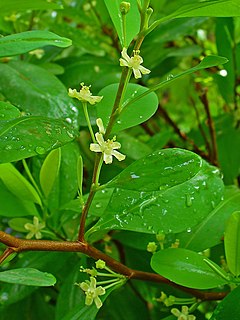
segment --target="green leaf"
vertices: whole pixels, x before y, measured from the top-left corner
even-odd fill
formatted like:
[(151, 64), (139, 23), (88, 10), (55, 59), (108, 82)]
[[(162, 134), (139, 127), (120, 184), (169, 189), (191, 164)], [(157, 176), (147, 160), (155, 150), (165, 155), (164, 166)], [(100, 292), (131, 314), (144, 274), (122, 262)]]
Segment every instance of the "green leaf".
[(0, 215), (4, 217), (18, 217), (30, 215), (38, 216), (39, 215), (37, 210), (33, 202), (31, 201), (27, 201), (23, 199), (20, 199), (9, 191), (0, 179), (0, 200), (1, 204), (0, 209)]
[(212, 247), (222, 242), (222, 238), (224, 233), (226, 222), (229, 217), (232, 213), (240, 208), (240, 193), (238, 188), (232, 186), (225, 189), (224, 200), (219, 203), (216, 208), (212, 211), (196, 226), (190, 229), (183, 233), (175, 235), (180, 241), (182, 247), (199, 252)]
[(224, 64), (228, 62), (227, 58), (214, 55), (210, 55), (206, 57), (205, 57), (199, 64), (194, 67), (183, 72), (177, 75), (172, 75), (165, 80), (147, 90), (146, 92), (142, 93), (131, 100), (125, 105), (125, 107), (129, 107), (129, 105), (134, 103), (138, 100), (149, 94), (154, 91), (156, 91), (161, 88), (184, 76), (187, 75), (194, 73), (194, 72), (220, 65)]
[[(140, 30), (140, 16), (137, 5), (137, 1), (135, 0), (129, 0), (130, 6), (131, 4), (129, 12), (126, 15), (126, 47), (128, 47), (130, 43)], [(106, 6), (108, 10), (110, 16), (113, 22), (115, 28), (118, 34), (119, 39), (123, 48), (124, 45), (124, 40), (123, 31), (122, 16), (120, 10), (120, 6), (121, 0), (104, 0)]]
[(229, 17), (240, 16), (240, 5), (238, 0), (209, 0), (200, 2), (183, 5), (178, 9), (169, 15), (158, 20), (153, 23), (152, 27), (155, 27), (159, 25), (163, 22), (169, 20), (177, 18), (194, 17)]
[(7, 64), (0, 64), (0, 91), (6, 98), (9, 102), (18, 107), (23, 111), (28, 114), (58, 119), (59, 118), (63, 118), (77, 127), (77, 122), (78, 110), (73, 104), (72, 98), (68, 97), (66, 87), (53, 75), (40, 66), (35, 65), (21, 61), (12, 61)]
[(44, 272), (42, 272), (36, 269), (32, 268), (20, 268), (18, 269), (14, 269), (1, 272), (0, 273), (0, 281), (17, 284), (23, 285), (34, 286), (50, 286), (55, 285), (56, 281), (55, 277), (51, 274)]
[(224, 320), (228, 319), (235, 320), (239, 320), (240, 308), (239, 300), (240, 298), (240, 286), (236, 288), (225, 297), (217, 306), (210, 320)]
[(41, 205), (41, 200), (36, 190), (35, 189), (24, 176), (22, 176), (20, 172), (10, 163), (3, 163), (5, 164), (0, 164), (0, 178), (9, 190), (16, 196), (20, 199), (31, 201)]
[(234, 276), (238, 277), (240, 274), (240, 211), (237, 211), (232, 214), (227, 223), (226, 229), (224, 237), (224, 242), (226, 257), (227, 263), (230, 271)]
[(19, 117), (20, 117), (20, 113), (19, 109), (9, 103), (1, 101), (0, 102), (0, 121), (4, 121)]
[(59, 9), (63, 8), (59, 4), (51, 2), (48, 2), (44, 0), (33, 0), (35, 1), (29, 0), (23, 0), (25, 1), (19, 0), (7, 0), (9, 1), (0, 3), (0, 11), (1, 15), (4, 15), (8, 13), (14, 12), (18, 11), (35, 10), (40, 10), (55, 9)]
[(22, 232), (26, 232), (24, 233), (29, 232), (25, 229), (24, 225), (27, 223), (32, 223), (32, 220), (31, 220), (24, 218), (14, 218), (8, 221), (8, 223), (9, 227), (14, 230), (17, 231)]
[(41, 187), (43, 191), (46, 198), (48, 197), (53, 187), (55, 181), (59, 173), (60, 166), (61, 160), (61, 148), (56, 148), (58, 149), (53, 150), (49, 153), (45, 159), (40, 171), (40, 176), (39, 178)]
[[(158, 99), (155, 93), (152, 93), (146, 97), (141, 98), (135, 103), (131, 103), (132, 99), (138, 98), (138, 96), (142, 95), (148, 91), (148, 89), (139, 85), (130, 83), (127, 88), (123, 101), (122, 106), (122, 110), (118, 117), (116, 122), (113, 128), (113, 132), (117, 132), (134, 126), (144, 122), (147, 120), (156, 112), (158, 104)], [(99, 95), (104, 97), (101, 102), (97, 104), (97, 113), (98, 117), (102, 118), (105, 127), (107, 126), (109, 119), (113, 106), (118, 88), (118, 84), (112, 84), (100, 90)]]
[(33, 156), (39, 154), (44, 154), (60, 146), (70, 142), (77, 136), (77, 132), (64, 120), (52, 119), (44, 117), (37, 117), (30, 116), (26, 117), (22, 117), (12, 120), (0, 122), (0, 148), (1, 154), (0, 159), (0, 163), (10, 162)]
[(227, 75), (223, 77), (219, 74), (217, 74), (214, 76), (219, 87), (219, 90), (224, 99), (225, 99), (226, 103), (230, 103), (234, 102), (234, 97), (235, 75), (235, 67), (234, 56), (236, 53), (236, 48), (234, 48), (234, 23), (233, 18), (218, 18), (216, 22), (216, 41), (218, 53), (219, 55), (227, 57), (229, 61), (225, 67), (226, 72), (227, 70)]
[(161, 232), (168, 233), (180, 232), (184, 230), (188, 230), (204, 219), (221, 200), (223, 193), (223, 184), (217, 169), (209, 165), (205, 162), (197, 155), (189, 151), (178, 149), (167, 149), (155, 152), (135, 162), (124, 170), (104, 187), (115, 187), (110, 201), (103, 215), (95, 226), (90, 229), (88, 234), (101, 230), (117, 229), (134, 231), (146, 233), (156, 233)]
[(38, 30), (28, 31), (20, 33), (10, 35), (0, 38), (0, 57), (4, 57), (17, 55), (25, 53), (38, 48), (51, 45), (59, 47), (67, 47), (72, 44), (71, 40), (66, 38), (61, 37), (53, 33), (48, 31)]
[(162, 250), (153, 254), (151, 261), (151, 266), (155, 272), (168, 279), (178, 284), (188, 287), (199, 289), (208, 289), (217, 287), (228, 283), (228, 280), (222, 277), (209, 266), (206, 262), (207, 261), (217, 269), (223, 276), (227, 278), (227, 274), (217, 265), (205, 257), (199, 254), (189, 250), (183, 249), (175, 249), (172, 248), (168, 249)]

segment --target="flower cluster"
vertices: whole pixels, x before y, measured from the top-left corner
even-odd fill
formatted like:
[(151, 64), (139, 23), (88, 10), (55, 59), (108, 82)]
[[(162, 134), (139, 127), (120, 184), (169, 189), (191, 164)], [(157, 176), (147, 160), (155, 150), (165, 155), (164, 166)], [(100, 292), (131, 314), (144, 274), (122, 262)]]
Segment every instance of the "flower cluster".
[(91, 103), (89, 104), (93, 105), (101, 101), (103, 97), (101, 96), (93, 96), (90, 90), (90, 87), (92, 86), (85, 86), (84, 83), (80, 83), (81, 87), (82, 87), (79, 92), (75, 89), (73, 89), (69, 88), (68, 94), (70, 97), (78, 99), (79, 101)]
[(182, 306), (182, 307), (181, 311), (176, 308), (171, 309), (171, 313), (178, 318), (176, 319), (178, 320), (194, 320), (197, 318), (193, 315), (189, 315), (189, 308), (186, 306)]
[(130, 68), (133, 70), (134, 76), (137, 79), (142, 77), (142, 74), (149, 74), (151, 71), (141, 65), (143, 62), (143, 58), (139, 55), (140, 51), (138, 50), (134, 50), (133, 53), (134, 54), (131, 58), (127, 53), (127, 49), (125, 48), (124, 47), (121, 53), (122, 57), (122, 58), (119, 59), (120, 63), (120, 66), (125, 66)]
[(94, 143), (90, 144), (90, 150), (94, 152), (99, 152), (103, 153), (103, 161), (107, 164), (111, 164), (113, 160), (113, 156), (117, 158), (120, 161), (124, 160), (126, 156), (115, 150), (121, 148), (121, 144), (120, 143), (116, 141), (116, 137), (113, 137), (113, 139), (108, 139), (106, 142), (104, 139), (103, 134), (105, 134), (105, 130), (103, 124), (102, 119), (98, 118), (96, 121), (97, 125), (99, 129), (99, 132), (95, 134), (96, 139), (97, 143)]
[[(90, 269), (84, 269), (82, 266), (80, 269), (81, 272), (85, 272), (90, 275), (90, 281), (88, 280), (85, 281), (78, 284), (77, 284), (84, 292), (86, 296), (85, 300), (85, 304), (89, 306), (93, 304), (93, 301), (98, 309), (102, 306), (102, 302), (100, 298), (98, 297), (105, 294), (107, 289), (114, 286), (119, 285), (123, 285), (126, 281), (126, 277), (117, 273), (116, 273), (106, 266), (106, 264), (103, 260), (99, 260), (95, 262), (95, 264), (97, 269), (105, 269), (108, 273), (99, 272), (99, 271), (94, 268)], [(98, 276), (102, 277), (106, 277), (110, 278), (110, 279), (103, 281), (101, 281), (97, 282), (96, 277), (99, 277)], [(103, 287), (100, 285), (105, 285), (107, 286)]]
[(33, 223), (26, 223), (24, 226), (24, 228), (30, 232), (27, 234), (26, 239), (30, 239), (34, 237), (34, 235), (36, 239), (41, 239), (42, 237), (42, 235), (40, 231), (41, 229), (45, 228), (45, 223), (43, 222), (39, 222), (39, 221), (38, 217), (34, 216), (33, 219)]

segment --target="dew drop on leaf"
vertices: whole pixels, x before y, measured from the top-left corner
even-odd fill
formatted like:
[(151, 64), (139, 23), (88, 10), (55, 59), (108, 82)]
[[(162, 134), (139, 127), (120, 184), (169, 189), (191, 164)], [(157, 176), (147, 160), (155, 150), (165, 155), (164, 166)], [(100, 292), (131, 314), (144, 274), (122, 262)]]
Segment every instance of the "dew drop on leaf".
[(36, 147), (35, 150), (36, 153), (40, 154), (44, 154), (46, 152), (45, 148), (41, 147)]
[(188, 207), (192, 206), (192, 200), (193, 200), (191, 196), (188, 194), (186, 194), (186, 206)]

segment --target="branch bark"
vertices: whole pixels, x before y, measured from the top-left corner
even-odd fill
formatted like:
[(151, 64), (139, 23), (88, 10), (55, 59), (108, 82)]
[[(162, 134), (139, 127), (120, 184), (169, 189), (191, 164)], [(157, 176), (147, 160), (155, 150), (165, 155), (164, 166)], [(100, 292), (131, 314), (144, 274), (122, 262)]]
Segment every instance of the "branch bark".
[(124, 275), (130, 279), (149, 281), (160, 283), (164, 283), (190, 294), (202, 300), (221, 300), (226, 296), (228, 292), (207, 292), (185, 287), (177, 284), (157, 274), (132, 269), (123, 264), (109, 256), (92, 246), (88, 243), (84, 241), (63, 241), (41, 240), (29, 240), (16, 238), (0, 230), (0, 242), (4, 244), (8, 247), (0, 257), (0, 263), (2, 263), (10, 254), (14, 253), (18, 253), (26, 251), (52, 251), (75, 252), (80, 252), (89, 256), (97, 260), (99, 259), (104, 260), (109, 267), (116, 272)]

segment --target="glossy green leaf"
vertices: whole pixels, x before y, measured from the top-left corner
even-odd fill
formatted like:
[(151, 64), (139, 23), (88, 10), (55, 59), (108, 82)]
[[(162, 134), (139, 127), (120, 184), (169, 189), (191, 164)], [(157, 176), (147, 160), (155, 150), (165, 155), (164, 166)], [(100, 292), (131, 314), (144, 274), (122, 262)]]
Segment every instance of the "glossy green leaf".
[(240, 298), (240, 286), (236, 288), (225, 297), (217, 306), (210, 320), (225, 320), (229, 319), (234, 320), (239, 320), (240, 308), (239, 300)]
[[(122, 105), (122, 110), (118, 117), (116, 122), (113, 128), (113, 132), (117, 132), (134, 126), (144, 122), (147, 120), (156, 112), (158, 104), (158, 99), (155, 93), (152, 93), (146, 97), (139, 99), (136, 103), (132, 103), (131, 100), (147, 92), (148, 89), (139, 85), (130, 83), (127, 88)], [(101, 102), (96, 105), (98, 117), (102, 118), (104, 125), (107, 126), (109, 119), (113, 106), (118, 88), (118, 84), (112, 84), (100, 90), (99, 95), (104, 97)], [(131, 106), (127, 106), (130, 104), (131, 102)]]
[(154, 91), (156, 91), (161, 88), (172, 83), (174, 81), (182, 77), (204, 69), (209, 68), (227, 63), (228, 59), (227, 58), (213, 55), (205, 57), (198, 65), (179, 74), (175, 75), (168, 76), (167, 79), (158, 84), (154, 86), (153, 86), (145, 92), (135, 97), (127, 103), (125, 107), (127, 107), (131, 104), (135, 103), (138, 100), (149, 94)]
[(44, 154), (53, 149), (70, 142), (77, 136), (77, 132), (64, 120), (52, 119), (44, 117), (37, 117), (30, 116), (26, 117), (22, 117), (12, 120), (0, 122), (0, 149), (1, 153), (0, 158), (0, 163), (9, 162), (18, 160), (39, 154)]
[(29, 232), (25, 229), (24, 225), (27, 223), (32, 223), (32, 220), (25, 218), (12, 218), (14, 219), (10, 219), (8, 222), (9, 227), (14, 230), (20, 232), (26, 232), (24, 233)]
[(0, 121), (4, 121), (19, 117), (20, 116), (20, 112), (19, 109), (9, 103), (1, 101), (0, 102)]
[(9, 190), (16, 196), (21, 199), (25, 200), (32, 201), (40, 205), (41, 205), (41, 200), (36, 190), (24, 176), (10, 163), (2, 163), (4, 164), (0, 164), (0, 178)]
[(40, 171), (40, 176), (39, 178), (41, 187), (43, 191), (46, 198), (48, 197), (53, 187), (55, 181), (59, 173), (60, 166), (61, 160), (61, 148), (56, 148), (58, 149), (53, 150), (49, 153), (45, 159)]
[(0, 211), (0, 216), (5, 217), (19, 217), (31, 215), (38, 216), (39, 214), (33, 202), (22, 199), (20, 199), (9, 191), (0, 179), (0, 204), (1, 202)]
[[(188, 287), (199, 289), (208, 289), (217, 287), (228, 283), (228, 280), (224, 279), (227, 275), (221, 268), (214, 263), (209, 260), (205, 257), (199, 254), (189, 250), (183, 249), (175, 249), (171, 248), (156, 252), (152, 257), (151, 262), (151, 266), (155, 272), (168, 279), (178, 284)], [(217, 270), (223, 274), (223, 277), (222, 277), (207, 264), (205, 260), (209, 261)]]
[(240, 274), (240, 211), (235, 211), (230, 217), (227, 223), (227, 224), (224, 237), (224, 242), (226, 257), (227, 263), (230, 271), (234, 276), (238, 277)]
[(97, 224), (90, 229), (89, 234), (101, 230), (117, 229), (135, 231), (147, 233), (156, 233), (161, 232), (168, 233), (180, 232), (184, 230), (188, 230), (205, 218), (221, 200), (223, 193), (223, 184), (217, 169), (209, 165), (205, 162), (197, 155), (185, 150), (177, 149), (166, 149), (155, 152), (135, 162), (113, 179), (107, 186), (115, 188), (108, 206)]
[(27, 114), (38, 116), (48, 117), (57, 119), (62, 118), (66, 119), (66, 120), (77, 127), (77, 122), (78, 110), (73, 104), (73, 100), (68, 96), (66, 87), (53, 75), (40, 66), (20, 61), (12, 61), (7, 64), (0, 64), (0, 91), (6, 98), (9, 102), (18, 107)]
[(19, 0), (9, 0), (6, 2), (1, 2), (0, 5), (0, 11), (1, 15), (13, 12), (15, 12), (17, 8), (18, 11), (34, 10), (38, 10), (55, 9), (60, 9), (63, 7), (58, 4), (53, 2), (49, 2), (44, 0), (33, 0), (35, 1), (29, 0), (23, 0), (25, 1)]
[(200, 224), (180, 234), (176, 235), (176, 236), (180, 241), (182, 247), (199, 252), (212, 247), (222, 242), (222, 239), (224, 232), (227, 220), (232, 213), (240, 208), (240, 193), (238, 188), (234, 187), (228, 187), (225, 191), (224, 196), (224, 200), (219, 203), (214, 210), (210, 212), (208, 216), (203, 219)]
[(44, 272), (42, 272), (36, 269), (30, 268), (20, 268), (18, 269), (14, 269), (0, 272), (0, 281), (17, 284), (33, 286), (50, 286), (55, 285), (56, 281), (55, 277), (51, 274)]
[(0, 38), (0, 57), (4, 57), (17, 55), (25, 53), (35, 49), (50, 45), (61, 47), (67, 47), (71, 45), (71, 40), (69, 39), (58, 36), (58, 35), (48, 31), (38, 30), (28, 31), (20, 33), (10, 35)]
[(240, 16), (240, 5), (238, 0), (208, 0), (206, 1), (200, 2), (183, 5), (178, 9), (169, 15), (160, 19), (156, 21), (153, 25), (156, 26), (160, 24), (165, 21), (177, 18), (194, 17), (229, 17)]
[(104, 0), (106, 6), (110, 15), (116, 30), (118, 34), (118, 36), (122, 46), (123, 48), (124, 46), (128, 47), (130, 43), (140, 30), (140, 16), (137, 5), (137, 1), (133, 0), (129, 0), (130, 6), (131, 4), (130, 9), (126, 16), (126, 42), (124, 45), (123, 27), (122, 20), (122, 16), (120, 10), (120, 6), (121, 0)]
[(234, 57), (236, 48), (233, 48), (234, 38), (234, 23), (233, 18), (218, 18), (216, 22), (216, 41), (218, 53), (219, 55), (227, 57), (229, 61), (224, 67), (228, 74), (224, 78), (220, 74), (215, 76), (216, 81), (219, 87), (219, 91), (227, 103), (232, 103), (234, 100), (235, 73), (235, 66)]
[(196, 175), (203, 164), (203, 160), (196, 154), (186, 150), (174, 148), (176, 149), (165, 149), (154, 152), (136, 161), (125, 169), (108, 183), (107, 184), (108, 187), (118, 187), (124, 189), (146, 191), (154, 191), (167, 189), (175, 186), (193, 178)]

